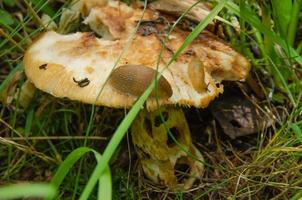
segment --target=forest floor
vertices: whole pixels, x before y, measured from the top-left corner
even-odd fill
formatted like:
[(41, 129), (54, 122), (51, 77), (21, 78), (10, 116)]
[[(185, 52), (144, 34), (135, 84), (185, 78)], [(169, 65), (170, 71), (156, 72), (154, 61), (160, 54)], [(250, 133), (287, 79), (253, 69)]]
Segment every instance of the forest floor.
[[(250, 75), (246, 82), (225, 82), (225, 92), (205, 109), (183, 108), (192, 136), (193, 143), (203, 155), (206, 164), (203, 177), (188, 191), (173, 192), (145, 177), (132, 143), (130, 134), (125, 127), (121, 132), (126, 135), (118, 147), (108, 150), (106, 146), (115, 134), (120, 123), (129, 119), (128, 128), (132, 122), (127, 114), (128, 110), (99, 107), (57, 98), (38, 90), (29, 89), (29, 95), (25, 97), (21, 93), (26, 82), (22, 61), (24, 53), (35, 37), (50, 27), (67, 33), (79, 31), (91, 31), (82, 23), (60, 25), (61, 13), (70, 6), (71, 1), (53, 0), (29, 0), (21, 1), (1, 0), (0, 5), (0, 99), (2, 103), (0, 107), (0, 187), (0, 200), (12, 197), (53, 195), (53, 190), (43, 183), (52, 181), (54, 176), (61, 176), (63, 182), (57, 191), (59, 199), (79, 199), (84, 189), (93, 190), (89, 199), (97, 199), (98, 193), (102, 188), (95, 188), (89, 184), (91, 175), (97, 164), (95, 157), (98, 153), (83, 154), (93, 149), (103, 155), (104, 150), (115, 152), (109, 163), (112, 176), (112, 189), (113, 199), (265, 199), (302, 199), (302, 107), (301, 103), (302, 91), (301, 85), (302, 69), (302, 27), (301, 0), (266, 1), (260, 0), (243, 1), (239, 0), (228, 1), (219, 13), (220, 20), (215, 20), (216, 28), (212, 31), (246, 57), (252, 64)], [(245, 110), (252, 110), (247, 120), (264, 122), (252, 125), (241, 123)], [(77, 155), (71, 158), (79, 162), (66, 164), (66, 157), (77, 149)], [(45, 20), (51, 19), (52, 23), (45, 24)], [(213, 3), (214, 8), (221, 0)], [(235, 135), (239, 130), (243, 135)], [(60, 166), (61, 174), (56, 174)], [(62, 172), (70, 170), (67, 175)]]

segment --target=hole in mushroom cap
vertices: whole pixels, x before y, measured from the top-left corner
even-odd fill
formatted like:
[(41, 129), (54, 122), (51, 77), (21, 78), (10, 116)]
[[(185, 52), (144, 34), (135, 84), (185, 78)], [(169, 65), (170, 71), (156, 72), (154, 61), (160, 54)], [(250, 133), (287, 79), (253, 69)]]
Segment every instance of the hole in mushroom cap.
[(233, 119), (233, 120), (230, 121), (230, 122), (233, 126), (237, 128), (241, 128), (242, 127), (238, 121)]
[[(169, 130), (171, 134), (168, 133), (168, 137), (167, 142), (168, 147), (173, 147), (175, 144), (174, 138), (176, 140), (178, 140), (179, 136), (180, 138), (180, 133), (178, 129), (176, 128), (178, 127), (174, 127), (170, 129)], [(173, 138), (171, 137), (173, 136)], [(171, 135), (172, 133), (172, 136)]]
[(161, 126), (160, 125), (168, 120), (169, 116), (168, 112), (162, 112), (162, 113), (164, 120), (165, 121), (162, 120), (160, 115), (157, 115), (154, 120), (154, 125), (157, 127)]
[(136, 145), (135, 146), (136, 150), (139, 155), (144, 159), (149, 159), (152, 157), (140, 147)]
[(149, 136), (152, 137), (153, 137), (152, 130), (152, 124), (149, 118), (145, 118), (144, 121), (144, 125), (143, 123), (144, 128)]
[(182, 183), (186, 181), (189, 177), (190, 176), (191, 166), (188, 164), (189, 162), (188, 158), (184, 157), (180, 157), (176, 162), (175, 166), (174, 167), (174, 174), (176, 178), (178, 183)]

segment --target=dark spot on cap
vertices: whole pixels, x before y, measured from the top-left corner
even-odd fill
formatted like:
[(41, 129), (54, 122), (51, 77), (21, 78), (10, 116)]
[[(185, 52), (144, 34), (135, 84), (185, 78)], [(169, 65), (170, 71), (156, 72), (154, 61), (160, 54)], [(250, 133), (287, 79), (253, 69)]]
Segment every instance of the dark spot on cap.
[(45, 64), (43, 64), (39, 66), (39, 69), (42, 70), (46, 70), (47, 68), (47, 63)]

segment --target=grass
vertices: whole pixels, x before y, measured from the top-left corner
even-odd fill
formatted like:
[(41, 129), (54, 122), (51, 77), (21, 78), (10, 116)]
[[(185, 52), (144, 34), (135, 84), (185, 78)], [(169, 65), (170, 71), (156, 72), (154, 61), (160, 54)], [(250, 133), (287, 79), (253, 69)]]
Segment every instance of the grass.
[[(149, 87), (127, 114), (122, 110), (96, 107), (54, 98), (37, 90), (27, 108), (21, 106), (23, 100), (18, 92), (25, 81), (21, 63), (24, 50), (30, 45), (32, 38), (45, 28), (41, 18), (42, 14), (48, 14), (57, 24), (63, 7), (67, 7), (71, 2), (35, 0), (24, 3), (5, 1), (1, 4), (0, 31), (0, 96), (3, 103), (0, 107), (0, 161), (0, 186), (0, 198), (15, 198), (27, 196), (52, 198), (55, 194), (57, 199), (111, 199), (111, 195), (116, 199), (139, 199), (143, 198), (158, 199), (295, 199), (302, 198), (301, 155), (302, 148), (301, 95), (301, 69), (302, 59), (300, 55), (302, 38), (297, 32), (301, 31), (301, 0), (271, 1), (249, 1), (249, 5), (242, 0), (235, 1), (219, 1), (207, 19), (199, 23), (185, 41), (181, 48), (175, 53), (168, 66), (219, 12), (219, 17), (227, 21), (236, 16), (241, 26), (240, 34), (228, 23), (222, 25), (226, 31), (225, 37), (253, 63), (253, 76), (257, 77), (266, 98), (253, 102), (264, 105), (265, 113), (269, 115), (280, 107), (284, 110), (282, 118), (275, 114), (277, 123), (270, 128), (261, 131), (256, 135), (246, 136), (233, 141), (222, 133), (214, 119), (208, 120), (207, 133), (193, 141), (204, 154), (207, 164), (205, 175), (201, 183), (189, 191), (174, 193), (152, 183), (143, 176), (131, 147), (125, 136), (129, 127), (155, 85), (156, 81)], [(197, 113), (203, 115), (208, 112), (190, 108), (188, 116)], [(197, 123), (191, 122), (190, 127), (200, 126), (201, 120)], [(258, 53), (253, 52), (251, 45), (254, 45)], [(240, 140), (244, 147), (236, 144)], [(40, 182), (48, 182), (51, 184), (37, 184)], [(134, 163), (129, 169), (128, 163)], [(35, 184), (23, 184), (29, 181)], [(82, 30), (79, 25), (75, 30)], [(94, 187), (99, 180), (99, 187)], [(23, 183), (8, 186), (19, 182)]]

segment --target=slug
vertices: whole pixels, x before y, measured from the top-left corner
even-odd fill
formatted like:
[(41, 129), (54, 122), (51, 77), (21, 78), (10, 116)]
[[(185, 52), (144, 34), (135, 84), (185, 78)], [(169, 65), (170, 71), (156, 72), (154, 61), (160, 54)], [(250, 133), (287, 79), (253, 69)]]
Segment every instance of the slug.
[(200, 93), (205, 92), (207, 88), (207, 84), (206, 84), (204, 79), (205, 77), (204, 66), (201, 60), (197, 59), (198, 58), (193, 58), (190, 62), (188, 68), (188, 74), (189, 76), (193, 86), (196, 91)]
[[(109, 81), (112, 86), (119, 91), (126, 94), (136, 96), (140, 96), (144, 92), (154, 79), (156, 74), (156, 70), (146, 66), (142, 65), (123, 65), (113, 70)], [(157, 93), (153, 90), (150, 96), (151, 97), (168, 98), (172, 96), (173, 92), (171, 87), (168, 81), (167, 81), (162, 75), (157, 83)]]

